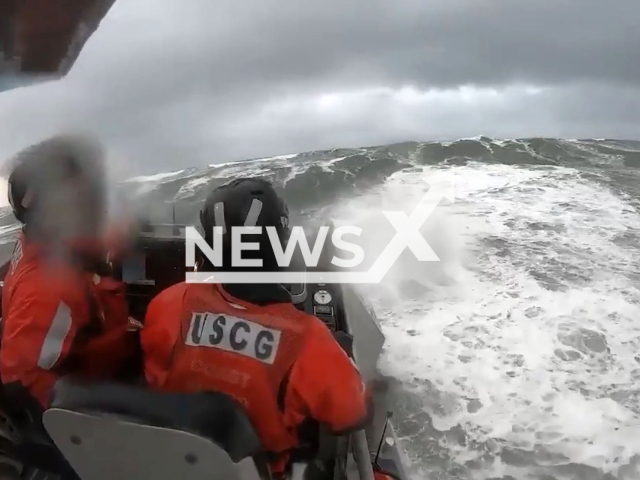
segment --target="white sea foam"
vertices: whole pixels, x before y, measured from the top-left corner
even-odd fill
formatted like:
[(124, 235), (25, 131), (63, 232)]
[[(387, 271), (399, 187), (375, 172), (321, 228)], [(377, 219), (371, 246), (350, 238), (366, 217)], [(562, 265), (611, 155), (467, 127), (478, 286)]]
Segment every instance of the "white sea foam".
[(189, 197), (193, 195), (201, 186), (206, 184), (211, 181), (212, 177), (206, 176), (202, 176), (189, 180), (188, 182), (181, 186), (175, 197), (176, 200)]
[(125, 182), (155, 182), (159, 181), (179, 175), (186, 170), (179, 170), (177, 171), (159, 173), (154, 175), (144, 176), (138, 176), (127, 179)]
[(210, 164), (209, 167), (214, 168), (231, 166), (241, 164), (250, 164), (256, 162), (266, 162), (280, 160), (288, 160), (295, 157), (299, 155), (299, 152), (294, 154), (290, 154), (270, 157), (264, 157), (255, 159), (241, 160), (214, 164)]
[[(483, 446), (491, 441), (496, 454), (478, 478), (514, 469), (501, 461), (499, 451), (513, 449), (528, 450), (539, 465), (585, 464), (613, 474), (640, 452), (640, 400), (637, 387), (640, 369), (635, 357), (640, 350), (640, 291), (637, 284), (640, 261), (637, 250), (614, 244), (617, 237), (640, 229), (639, 215), (608, 189), (581, 179), (575, 170), (563, 168), (524, 169), (505, 165), (470, 164), (450, 170), (456, 174), (456, 203), (440, 208), (423, 229), (423, 233), (443, 261), (439, 264), (419, 264), (409, 251), (382, 284), (364, 289), (382, 317), (388, 347), (382, 365), (385, 372), (401, 380), (429, 413), (437, 430), (444, 431), (460, 425), (468, 438)], [(410, 212), (426, 189), (423, 177), (436, 169), (399, 173), (368, 196), (334, 210), (343, 221), (374, 227), (366, 246), (377, 252), (395, 231), (378, 212), (386, 204)], [(449, 456), (461, 465), (487, 453), (481, 448), (448, 444)], [(415, 454), (426, 439), (411, 438)]]

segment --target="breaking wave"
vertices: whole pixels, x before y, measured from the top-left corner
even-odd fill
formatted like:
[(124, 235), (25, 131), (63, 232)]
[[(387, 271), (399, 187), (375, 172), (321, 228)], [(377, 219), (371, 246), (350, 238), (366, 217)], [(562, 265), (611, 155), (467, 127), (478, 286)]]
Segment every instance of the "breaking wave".
[[(406, 250), (381, 283), (360, 288), (377, 310), (387, 341), (381, 369), (393, 380), (399, 429), (416, 478), (459, 479), (558, 479), (603, 480), (640, 478), (640, 323), (640, 142), (544, 139), (495, 140), (483, 137), (452, 142), (411, 142), (367, 148), (345, 148), (220, 164), (130, 179), (121, 185), (122, 193), (134, 198), (138, 208), (152, 213), (152, 221), (195, 223), (203, 200), (213, 187), (244, 175), (273, 180), (299, 221), (325, 219), (362, 227), (366, 253), (379, 252), (396, 232), (381, 211), (393, 210), (410, 213), (430, 186), (455, 178), (455, 201), (443, 203), (422, 226), (422, 233), (442, 261), (421, 264)], [(0, 211), (0, 235), (8, 246), (15, 231), (15, 221), (6, 208)]]

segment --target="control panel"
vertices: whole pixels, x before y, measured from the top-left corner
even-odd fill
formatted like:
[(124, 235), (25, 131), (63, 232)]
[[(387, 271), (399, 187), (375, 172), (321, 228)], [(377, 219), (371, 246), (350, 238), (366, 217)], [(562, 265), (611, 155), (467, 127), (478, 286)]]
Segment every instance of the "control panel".
[(296, 304), (297, 308), (317, 317), (325, 323), (330, 330), (334, 331), (339, 330), (343, 330), (344, 326), (343, 312), (341, 307), (342, 303), (342, 293), (340, 287), (335, 285), (319, 284), (306, 284), (307, 294), (304, 301)]
[[(114, 276), (127, 284), (127, 298), (132, 314), (137, 318), (143, 318), (149, 301), (167, 287), (184, 280), (185, 276), (185, 252), (183, 227), (175, 225), (155, 226), (154, 232), (142, 235), (135, 254), (130, 255), (114, 268)], [(347, 331), (341, 286), (333, 284), (309, 284), (303, 282), (284, 285), (290, 293), (292, 301), (298, 309), (319, 318), (333, 332)]]

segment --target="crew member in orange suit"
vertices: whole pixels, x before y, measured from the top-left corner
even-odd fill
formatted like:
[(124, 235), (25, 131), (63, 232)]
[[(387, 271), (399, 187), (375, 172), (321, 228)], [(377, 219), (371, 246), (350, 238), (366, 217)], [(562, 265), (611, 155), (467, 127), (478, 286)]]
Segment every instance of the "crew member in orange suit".
[[(277, 475), (285, 472), (290, 451), (298, 445), (297, 429), (305, 420), (314, 419), (337, 434), (361, 427), (368, 417), (367, 396), (358, 370), (321, 320), (296, 309), (287, 290), (279, 284), (181, 284), (169, 288), (157, 296), (149, 306), (141, 336), (146, 379), (150, 386), (169, 392), (219, 391), (228, 394), (245, 407), (265, 450), (273, 455), (272, 472)], [(216, 189), (209, 195), (201, 212), (201, 221), (206, 240), (212, 245), (214, 226), (223, 228), (223, 271), (239, 271), (243, 269), (229, 268), (231, 258), (231, 229), (238, 226), (263, 227), (263, 234), (247, 235), (243, 241), (258, 243), (259, 249), (252, 252), (263, 261), (262, 271), (276, 271), (278, 267), (265, 227), (273, 227), (283, 246), (290, 235), (288, 208), (268, 182), (256, 179), (239, 179)]]
[(123, 284), (109, 277), (105, 260), (108, 250), (102, 239), (102, 230), (106, 221), (105, 175), (101, 147), (90, 140), (78, 137), (57, 136), (27, 148), (14, 158), (9, 182), (9, 200), (16, 217), (23, 225), (4, 282), (2, 293), (2, 347), (0, 351), (0, 376), (5, 389), (9, 384), (24, 386), (43, 408), (48, 406), (52, 389), (57, 378), (67, 373), (93, 378), (114, 378), (134, 367), (130, 363), (136, 352), (138, 323), (129, 318)]

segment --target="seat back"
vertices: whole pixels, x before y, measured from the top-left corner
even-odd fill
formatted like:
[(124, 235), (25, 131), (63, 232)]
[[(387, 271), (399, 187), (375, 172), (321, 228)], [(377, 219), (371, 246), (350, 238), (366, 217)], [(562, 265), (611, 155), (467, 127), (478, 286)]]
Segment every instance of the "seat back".
[(215, 393), (183, 394), (165, 394), (136, 387), (106, 383), (85, 385), (66, 379), (57, 383), (52, 407), (44, 413), (43, 420), (46, 430), (75, 471), (82, 480), (137, 480), (141, 479), (168, 480), (209, 480), (216, 479), (259, 480), (261, 476), (253, 459), (260, 451), (259, 441), (244, 412), (227, 396)]
[(44, 416), (45, 425), (54, 441), (81, 480), (140, 480), (144, 479), (165, 480), (210, 480), (214, 479), (245, 480), (261, 480), (259, 475), (250, 457), (236, 464), (220, 446), (208, 439), (184, 431), (152, 426), (123, 418), (108, 416), (103, 413), (83, 413), (54, 408), (47, 411)]

